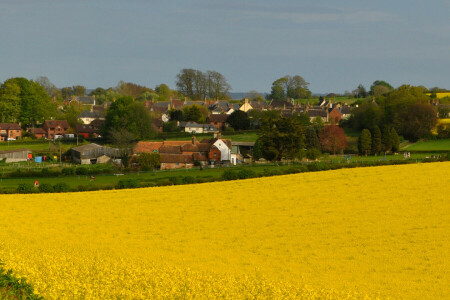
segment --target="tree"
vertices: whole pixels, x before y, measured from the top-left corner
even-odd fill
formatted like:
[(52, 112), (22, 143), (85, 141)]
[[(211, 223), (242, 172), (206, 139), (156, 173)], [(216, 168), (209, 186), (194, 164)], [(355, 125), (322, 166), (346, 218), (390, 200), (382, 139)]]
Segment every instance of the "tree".
[(125, 167), (128, 167), (130, 158), (133, 152), (133, 147), (136, 141), (136, 136), (125, 128), (121, 128), (119, 129), (110, 129), (107, 135), (109, 142), (118, 147), (120, 156), (122, 163)]
[(183, 112), (181, 110), (171, 109), (169, 112), (169, 117), (170, 121), (183, 121)]
[(21, 110), (20, 103), (20, 86), (16, 83), (12, 81), (7, 81), (1, 85), (0, 90), (0, 122), (17, 122), (19, 118)]
[(320, 150), (321, 148), (320, 142), (317, 133), (316, 129), (312, 126), (308, 126), (306, 129), (306, 138), (305, 142), (307, 150), (308, 149), (312, 149), (314, 148)]
[(206, 117), (208, 113), (207, 108), (196, 104), (185, 106), (184, 105), (182, 112), (185, 121), (190, 121), (200, 123), (204, 123), (206, 119)]
[(277, 100), (285, 100), (288, 98), (298, 99), (303, 98), (309, 98), (311, 94), (308, 88), (309, 83), (304, 80), (301, 76), (297, 75), (293, 76), (293, 77), (287, 75), (274, 81), (272, 84), (271, 92), (268, 99)]
[(380, 96), (389, 92), (394, 89), (393, 88), (389, 83), (379, 80), (375, 80), (377, 81), (374, 81), (370, 88), (370, 94), (376, 97)]
[(386, 152), (390, 152), (392, 148), (392, 142), (391, 131), (389, 127), (390, 126), (385, 125), (383, 128), (382, 135), (382, 151)]
[(236, 130), (246, 130), (250, 128), (250, 120), (248, 115), (246, 112), (239, 110), (235, 110), (227, 119), (227, 123)]
[(136, 99), (144, 93), (147, 92), (154, 92), (150, 88), (133, 83), (121, 81), (119, 81), (119, 82), (115, 88), (114, 88), (116, 92), (123, 96), (128, 96), (134, 98), (132, 99)]
[(158, 153), (144, 153), (146, 152), (142, 153), (138, 156), (137, 161), (141, 167), (144, 171), (152, 170), (160, 166), (161, 159), (161, 155)]
[(373, 128), (374, 126), (378, 126), (381, 122), (384, 116), (383, 111), (377, 104), (370, 102), (364, 102), (358, 107), (353, 109), (349, 122), (353, 128), (361, 130), (367, 128)]
[(381, 151), (382, 147), (382, 138), (380, 129), (378, 126), (374, 126), (371, 131), (372, 137), (372, 152), (374, 155), (378, 155)]
[(78, 118), (80, 114), (84, 109), (82, 103), (73, 102), (63, 107), (62, 114), (60, 117), (60, 119), (68, 121), (69, 125), (74, 129), (75, 125), (81, 123)]
[(410, 105), (403, 115), (403, 120), (401, 128), (401, 132), (405, 138), (414, 141), (427, 136), (431, 134), (431, 130), (436, 126), (437, 120), (437, 114), (435, 110), (432, 105), (428, 104), (420, 103), (415, 103)]
[(343, 129), (336, 125), (330, 125), (324, 127), (321, 132), (319, 137), (322, 148), (322, 150), (326, 152), (330, 152), (334, 154), (341, 152), (346, 149), (348, 145), (345, 134)]
[(112, 132), (116, 132), (123, 129), (133, 135), (137, 139), (146, 139), (154, 137), (156, 134), (152, 126), (152, 119), (149, 113), (144, 107), (142, 103), (136, 102), (129, 96), (125, 96), (118, 99), (112, 103), (106, 114), (104, 128), (104, 134), (107, 138), (111, 137)]
[(226, 98), (229, 90), (231, 90), (231, 87), (228, 83), (223, 75), (218, 72), (214, 71), (208, 71), (204, 74), (202, 71), (191, 69), (182, 69), (178, 75), (177, 73), (177, 79), (176, 84), (179, 92), (192, 99), (202, 99), (208, 96), (211, 98)]
[(368, 94), (365, 87), (361, 84), (359, 84), (357, 88), (353, 91), (353, 96), (354, 94), (355, 98), (363, 98), (367, 97), (367, 93)]
[(155, 92), (158, 93), (160, 102), (161, 101), (165, 101), (169, 99), (172, 94), (172, 92), (169, 87), (165, 84), (161, 84), (155, 87)]
[(56, 106), (52, 101), (44, 89), (39, 83), (23, 78), (13, 78), (6, 80), (3, 86), (8, 87), (9, 85), (9, 91), (14, 91), (13, 94), (8, 94), (9, 96), (14, 98), (9, 98), (10, 102), (12, 101), (17, 104), (16, 100), (17, 92), (17, 85), (20, 89), (19, 97), (20, 99), (20, 111), (18, 119), (24, 127), (33, 127), (36, 123), (41, 123), (46, 119), (56, 116)]
[(45, 76), (40, 76), (36, 78), (36, 82), (40, 84), (44, 89), (49, 96), (50, 97), (56, 97), (61, 96), (61, 93), (59, 89)]
[(358, 139), (358, 149), (360, 154), (364, 154), (366, 157), (371, 151), (371, 144), (372, 146), (371, 134), (369, 130), (367, 129), (363, 129)]
[(261, 148), (262, 156), (266, 159), (272, 161), (279, 161), (284, 158), (289, 159), (301, 158), (304, 154), (304, 141), (305, 139), (304, 130), (300, 123), (294, 118), (281, 118), (276, 120), (272, 119), (264, 120), (261, 126), (259, 136), (257, 140)]
[(252, 101), (254, 100), (259, 101), (264, 101), (264, 97), (258, 92), (254, 90), (252, 90), (248, 92), (245, 96), (245, 98), (247, 98)]
[(392, 147), (392, 151), (394, 152), (398, 152), (400, 149), (400, 139), (395, 128), (393, 128), (391, 129)]
[(224, 76), (218, 72), (214, 71), (207, 71), (206, 76), (207, 76), (208, 84), (208, 94), (209, 98), (218, 99), (224, 99), (229, 98), (228, 93), (231, 89), (231, 85), (229, 84)]
[(77, 96), (85, 96), (86, 94), (86, 89), (85, 87), (80, 85), (77, 85), (72, 87), (72, 95)]

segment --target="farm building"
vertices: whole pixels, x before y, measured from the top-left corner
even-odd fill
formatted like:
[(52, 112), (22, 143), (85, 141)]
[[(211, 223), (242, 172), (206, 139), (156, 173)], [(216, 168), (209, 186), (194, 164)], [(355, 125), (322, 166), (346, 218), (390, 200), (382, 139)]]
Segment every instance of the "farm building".
[(93, 143), (88, 144), (73, 148), (70, 151), (71, 156), (73, 161), (77, 163), (84, 164), (89, 164), (106, 163), (110, 161), (114, 158), (119, 157), (119, 150), (112, 148), (103, 146)]
[(0, 160), (6, 159), (7, 164), (8, 163), (13, 162), (19, 162), (28, 161), (29, 157), (30, 159), (33, 151), (26, 149), (17, 149), (15, 150), (10, 150), (0, 151)]

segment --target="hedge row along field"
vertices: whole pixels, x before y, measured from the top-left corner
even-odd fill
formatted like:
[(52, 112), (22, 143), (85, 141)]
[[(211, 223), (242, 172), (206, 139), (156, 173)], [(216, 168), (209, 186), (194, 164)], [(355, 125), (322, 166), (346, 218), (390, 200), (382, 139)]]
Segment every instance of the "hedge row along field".
[(38, 294), (50, 299), (109, 299), (114, 298), (141, 299), (222, 297), (232, 299), (255, 298), (384, 298), (425, 299), (449, 299), (450, 239), (450, 162), (348, 169), (222, 182), (167, 187), (58, 194), (0, 195), (0, 259), (20, 277), (25, 276)]

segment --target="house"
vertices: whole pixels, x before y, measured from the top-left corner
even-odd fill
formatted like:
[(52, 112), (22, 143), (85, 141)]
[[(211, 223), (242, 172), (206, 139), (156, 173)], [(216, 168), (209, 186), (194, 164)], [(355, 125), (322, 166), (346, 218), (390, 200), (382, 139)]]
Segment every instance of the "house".
[(12, 150), (0, 151), (0, 160), (6, 159), (7, 164), (8, 163), (13, 162), (20, 162), (27, 161), (32, 158), (32, 151), (28, 149), (15, 149), (17, 150)]
[(200, 142), (193, 136), (191, 141), (173, 141), (151, 142), (138, 142), (134, 149), (134, 154), (147, 153), (159, 153), (161, 156), (161, 169), (190, 168), (195, 165), (208, 165), (212, 166), (216, 165), (229, 163), (231, 159), (231, 141), (222, 139), (218, 136), (212, 139), (205, 139)]
[(291, 102), (287, 101), (277, 100), (272, 100), (269, 105), (270, 110), (271, 109), (278, 110), (284, 110), (294, 108), (294, 106)]
[(116, 158), (120, 156), (119, 150), (117, 149), (99, 145), (94, 143), (91, 143), (70, 149), (70, 154), (74, 162), (82, 164), (89, 164), (106, 163), (110, 161), (114, 158)]
[(236, 165), (236, 164), (245, 163), (251, 163), (252, 161), (253, 154), (253, 150), (255, 142), (232, 142), (231, 155), (231, 164)]
[(219, 129), (224, 129), (226, 126), (226, 122), (229, 116), (230, 115), (224, 114), (212, 114), (208, 117), (207, 121), (212, 125)]
[(69, 104), (73, 102), (77, 102), (84, 105), (94, 106), (96, 105), (95, 96), (72, 96), (70, 100), (69, 99)]
[(268, 106), (266, 102), (264, 101), (256, 100), (254, 100), (250, 102), (250, 104), (254, 110), (264, 111), (268, 109)]
[(47, 139), (55, 139), (56, 136), (62, 136), (66, 133), (69, 128), (69, 124), (68, 124), (67, 120), (46, 120), (43, 125), (42, 129), (45, 131), (45, 135)]
[(185, 128), (185, 132), (188, 132), (194, 134), (209, 133), (213, 133), (218, 132), (218, 129), (214, 126), (210, 124), (199, 124), (195, 122), (187, 122), (184, 128)]
[(347, 105), (345, 105), (340, 108), (340, 111), (342, 115), (342, 119), (347, 120), (351, 115), (351, 107)]
[(85, 138), (89, 138), (91, 137), (96, 138), (100, 137), (101, 133), (101, 129), (105, 121), (101, 119), (95, 119), (89, 124), (76, 124), (75, 127), (75, 132), (77, 135), (82, 136)]
[(334, 124), (338, 124), (341, 119), (342, 119), (343, 115), (338, 107), (333, 107), (335, 108), (329, 108), (328, 111), (328, 116), (329, 122), (333, 123)]
[(240, 106), (239, 110), (246, 112), (248, 112), (248, 111), (253, 109), (253, 108), (249, 102), (249, 101), (246, 97), (244, 100), (244, 104)]
[(99, 111), (91, 110), (86, 110), (82, 112), (78, 115), (78, 119), (84, 123), (82, 124), (90, 124), (93, 120), (97, 119), (104, 120), (105, 118), (103, 113)]
[(21, 126), (20, 124), (12, 123), (0, 123), (0, 141), (14, 140), (19, 139), (22, 137), (22, 133)]
[(37, 139), (41, 139), (46, 137), (46, 132), (41, 128), (29, 128), (28, 131), (31, 134)]
[(316, 117), (320, 117), (324, 123), (327, 123), (328, 121), (328, 111), (323, 109), (309, 109), (308, 108), (307, 113), (310, 118), (311, 123)]

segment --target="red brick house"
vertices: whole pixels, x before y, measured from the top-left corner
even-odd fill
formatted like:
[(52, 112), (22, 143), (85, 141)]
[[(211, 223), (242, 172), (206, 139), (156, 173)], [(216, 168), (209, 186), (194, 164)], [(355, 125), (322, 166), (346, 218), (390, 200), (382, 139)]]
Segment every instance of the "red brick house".
[[(215, 144), (219, 139), (215, 138), (202, 140), (201, 142), (197, 141), (194, 136), (191, 141), (174, 141), (152, 142), (138, 142), (134, 149), (134, 154), (146, 153), (160, 153), (161, 157), (161, 170), (165, 169), (186, 168), (190, 168), (196, 165), (217, 165), (221, 163), (225, 154)], [(231, 141), (227, 140), (222, 140), (225, 147), (231, 151)]]
[(41, 128), (29, 128), (28, 131), (30, 133), (36, 138), (39, 139), (45, 138), (46, 136), (46, 132)]
[(69, 124), (68, 124), (67, 120), (46, 120), (42, 128), (45, 132), (47, 140), (48, 139), (55, 139), (55, 136), (62, 135), (66, 133), (69, 128)]
[(76, 124), (75, 127), (75, 133), (80, 136), (83, 136), (84, 138), (88, 138), (92, 137), (96, 138), (100, 136), (101, 132), (101, 128), (103, 125), (105, 121), (100, 119), (95, 119), (89, 124), (88, 125), (84, 124)]
[(211, 114), (208, 118), (208, 122), (212, 125), (219, 129), (224, 129), (226, 124), (227, 118), (228, 120), (229, 115), (225, 114)]
[(334, 124), (338, 124), (340, 120), (341, 120), (343, 115), (339, 109), (338, 107), (333, 107), (335, 108), (329, 109), (328, 119), (330, 123)]
[(19, 139), (22, 137), (22, 132), (20, 124), (12, 123), (0, 123), (0, 141), (14, 140)]

